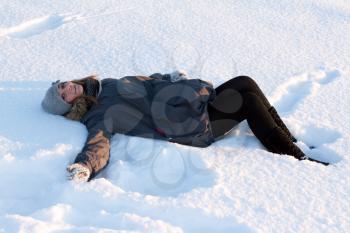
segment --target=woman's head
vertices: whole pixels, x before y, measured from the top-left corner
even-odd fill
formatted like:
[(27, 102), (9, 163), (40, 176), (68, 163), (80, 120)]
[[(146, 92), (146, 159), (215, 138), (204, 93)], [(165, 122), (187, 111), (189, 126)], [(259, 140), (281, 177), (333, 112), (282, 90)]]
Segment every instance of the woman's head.
[(58, 84), (58, 92), (60, 97), (66, 102), (70, 104), (72, 104), (76, 98), (84, 94), (83, 86), (74, 82), (70, 81), (66, 81), (68, 82), (62, 82)]
[(74, 83), (70, 82), (60, 82), (60, 80), (55, 81), (57, 82), (52, 83), (51, 87), (48, 89), (43, 100), (42, 101), (42, 107), (48, 112), (53, 114), (62, 115), (66, 113), (71, 109), (74, 99), (78, 97), (80, 92), (80, 96), (82, 93), (82, 86), (81, 88), (74, 85)]
[(42, 107), (48, 112), (54, 114), (60, 115), (64, 115), (71, 119), (77, 120), (78, 116), (81, 117), (88, 109), (93, 103), (97, 103), (96, 98), (101, 90), (101, 86), (99, 81), (96, 76), (89, 76), (83, 79), (61, 82), (58, 80), (52, 84), (50, 88), (48, 89), (42, 102)]

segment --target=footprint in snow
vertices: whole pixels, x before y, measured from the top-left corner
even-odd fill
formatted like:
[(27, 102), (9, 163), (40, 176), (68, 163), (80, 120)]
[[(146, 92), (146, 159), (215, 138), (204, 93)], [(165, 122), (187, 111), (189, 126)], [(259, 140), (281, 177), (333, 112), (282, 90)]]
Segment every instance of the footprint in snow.
[(316, 72), (306, 73), (299, 76), (293, 77), (285, 83), (278, 87), (276, 93), (271, 97), (271, 101), (281, 115), (288, 115), (292, 113), (300, 102), (302, 102), (306, 97), (311, 96), (316, 94), (321, 86), (328, 84), (332, 82), (337, 79), (342, 74), (337, 70), (326, 71), (324, 70), (314, 71)]
[[(327, 70), (322, 69), (317, 71), (300, 75), (292, 78), (280, 86), (272, 97), (271, 101), (281, 115), (284, 116), (288, 115), (295, 111), (297, 105), (310, 95), (316, 95), (320, 88), (324, 85), (326, 85), (338, 79), (341, 75), (340, 71), (334, 70), (327, 71)], [(334, 163), (340, 161), (341, 157), (331, 150), (325, 147), (324, 144), (334, 142), (341, 137), (341, 134), (331, 129), (322, 128), (312, 125), (302, 125), (300, 131), (296, 136), (302, 142), (299, 142), (300, 146), (307, 150), (306, 153), (312, 158), (327, 162)], [(307, 146), (316, 148), (310, 151)]]
[[(325, 146), (325, 144), (329, 144), (333, 143), (343, 136), (338, 132), (332, 129), (322, 128), (315, 125), (309, 124), (311, 125), (302, 125), (299, 133), (298, 134), (298, 138), (301, 142), (296, 143), (303, 149), (306, 154), (315, 159), (316, 159), (333, 164), (338, 162), (342, 159), (337, 153)], [(315, 148), (311, 150), (305, 146), (307, 145), (310, 146), (310, 145)]]

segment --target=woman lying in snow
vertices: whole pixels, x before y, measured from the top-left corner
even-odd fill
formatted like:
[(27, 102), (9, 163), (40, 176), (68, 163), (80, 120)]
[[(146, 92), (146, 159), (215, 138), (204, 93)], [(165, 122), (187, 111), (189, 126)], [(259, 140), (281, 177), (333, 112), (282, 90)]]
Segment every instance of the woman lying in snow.
[(87, 181), (92, 178), (107, 165), (110, 155), (110, 138), (115, 133), (165, 140), (181, 144), (198, 147), (206, 147), (224, 135), (240, 122), (246, 119), (252, 131), (269, 152), (290, 155), (300, 160), (308, 160), (327, 165), (329, 164), (309, 158), (292, 142), (297, 142), (254, 80), (246, 76), (235, 77), (214, 89), (211, 83), (198, 79), (188, 79), (184, 72), (176, 71), (170, 74), (164, 74), (156, 73), (149, 76), (128, 76), (118, 79), (106, 79), (100, 80), (93, 75), (82, 79), (64, 82), (56, 81), (47, 91), (41, 106), (48, 112), (53, 114), (62, 115), (70, 119), (82, 122), (88, 128), (88, 135), (85, 146), (77, 156), (74, 163), (67, 167), (70, 179), (81, 181)]

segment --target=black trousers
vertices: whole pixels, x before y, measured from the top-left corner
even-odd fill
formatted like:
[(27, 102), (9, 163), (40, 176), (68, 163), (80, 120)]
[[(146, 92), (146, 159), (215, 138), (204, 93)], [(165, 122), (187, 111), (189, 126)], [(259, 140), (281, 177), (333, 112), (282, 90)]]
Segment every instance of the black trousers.
[(208, 105), (208, 111), (213, 133), (216, 139), (222, 136), (243, 120), (247, 120), (249, 126), (257, 138), (261, 141), (271, 133), (274, 128), (278, 127), (278, 126), (273, 119), (268, 110), (271, 106), (269, 102), (257, 84), (252, 78), (245, 76), (238, 76), (222, 84), (216, 88), (216, 97), (214, 101)]

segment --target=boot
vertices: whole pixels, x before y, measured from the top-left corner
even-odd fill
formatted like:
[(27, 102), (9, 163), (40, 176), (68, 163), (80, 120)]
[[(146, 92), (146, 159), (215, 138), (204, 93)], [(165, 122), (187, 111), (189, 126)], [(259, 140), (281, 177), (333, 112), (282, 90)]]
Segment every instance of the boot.
[(286, 154), (294, 157), (299, 160), (307, 160), (318, 163), (328, 166), (329, 164), (330, 163), (320, 161), (310, 158), (306, 155), (304, 153), (299, 147), (294, 144), (286, 133), (279, 127), (275, 127), (267, 137), (262, 140), (261, 140), (264, 146), (271, 152), (281, 154)]
[(268, 109), (268, 110), (270, 114), (274, 120), (275, 122), (285, 133), (292, 141), (293, 142), (297, 142), (297, 140), (291, 133), (278, 114), (275, 108), (273, 106)]
[(300, 160), (304, 160), (308, 158), (299, 147), (296, 146), (291, 139), (290, 136), (285, 133), (284, 130), (279, 127), (275, 127), (270, 133), (269, 135), (261, 140), (264, 146), (271, 152), (279, 154), (286, 154), (294, 157)]

